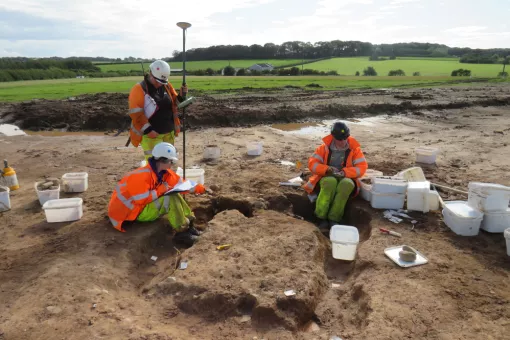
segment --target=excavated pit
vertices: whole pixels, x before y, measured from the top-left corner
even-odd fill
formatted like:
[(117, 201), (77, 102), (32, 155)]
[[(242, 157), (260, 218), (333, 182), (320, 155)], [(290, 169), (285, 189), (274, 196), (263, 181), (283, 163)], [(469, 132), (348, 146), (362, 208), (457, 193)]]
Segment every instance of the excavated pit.
[[(202, 197), (190, 202), (200, 223), (207, 222), (208, 227), (198, 243), (178, 256), (169, 257), (166, 264), (160, 264), (161, 268), (169, 268), (163, 273), (157, 273), (142, 291), (159, 303), (175, 306), (184, 313), (199, 316), (212, 323), (232, 317), (249, 316), (253, 327), (260, 330), (278, 327), (296, 331), (311, 320), (322, 321), (316, 314), (316, 309), (331, 286), (331, 282), (345, 282), (356, 267), (356, 261), (348, 262), (334, 260), (331, 255), (331, 247), (327, 238), (309, 221), (313, 221), (313, 206), (305, 195), (286, 193), (273, 198), (257, 199), (222, 196), (211, 198)], [(354, 201), (347, 206), (345, 223), (358, 227), (360, 234), (360, 243), (370, 238), (370, 215), (358, 201)], [(176, 260), (188, 262), (188, 269), (178, 270)], [(215, 247), (230, 243), (230, 249), (220, 251)], [(286, 290), (295, 290), (296, 296), (285, 296)]]

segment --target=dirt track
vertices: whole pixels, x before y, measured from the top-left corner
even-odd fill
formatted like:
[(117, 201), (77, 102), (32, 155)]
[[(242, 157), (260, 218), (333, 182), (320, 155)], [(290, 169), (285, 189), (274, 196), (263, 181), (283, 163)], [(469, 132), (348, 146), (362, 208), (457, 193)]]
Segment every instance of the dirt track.
[[(359, 198), (350, 204), (345, 222), (359, 227), (361, 240), (356, 262), (348, 263), (332, 260), (328, 240), (320, 235), (314, 225), (288, 215), (297, 214), (313, 222), (312, 208), (301, 190), (278, 187), (277, 183), (299, 174), (292, 167), (280, 164), (279, 160), (305, 161), (321, 138), (274, 130), (266, 125), (247, 128), (234, 127), (210, 128), (188, 132), (187, 162), (206, 168), (206, 185), (215, 188), (215, 196), (189, 197), (203, 228), (209, 227), (199, 244), (185, 251), (175, 249), (164, 222), (131, 226), (124, 235), (111, 228), (106, 217), (106, 208), (115, 182), (141, 160), (141, 150), (122, 147), (127, 136), (40, 136), (0, 137), (1, 154), (16, 168), (22, 189), (11, 193), (12, 211), (0, 214), (0, 339), (263, 339), (327, 339), (335, 335), (345, 339), (509, 339), (510, 313), (510, 262), (502, 235), (482, 232), (475, 238), (456, 237), (441, 221), (441, 213), (413, 214), (420, 222), (413, 232), (406, 222), (396, 225), (384, 219), (381, 212)], [(347, 95), (324, 93), (297, 100), (287, 97), (288, 114), (277, 111), (282, 99), (261, 94), (260, 104), (253, 105), (257, 95), (218, 98), (189, 110), (191, 127), (239, 125), (241, 112), (248, 122), (242, 124), (344, 115), (323, 108), (332, 103), (349, 107), (352, 133), (361, 142), (370, 167), (390, 175), (414, 165), (414, 147), (424, 145), (441, 147), (437, 165), (423, 168), (429, 180), (466, 190), (469, 181), (484, 181), (510, 185), (510, 119), (509, 108), (510, 87), (462, 88), (448, 89), (351, 92)], [(87, 193), (60, 196), (84, 198), (84, 218), (74, 223), (47, 224), (32, 185), (37, 179), (83, 170), (90, 175)], [(415, 247), (430, 259), (428, 265), (402, 270), (383, 256), (384, 248), (405, 243)], [(41, 114), (51, 124), (52, 115), (62, 118), (57, 107), (33, 110), (41, 102), (16, 106), (18, 112)], [(205, 164), (201, 159), (204, 144), (220, 144), (223, 153), (219, 164)], [(383, 115), (374, 120), (357, 120), (377, 113), (366, 110), (375, 105), (406, 108), (400, 114)], [(245, 155), (246, 140), (264, 140), (264, 154), (254, 159)], [(402, 240), (378, 233), (381, 226), (403, 233)], [(67, 123), (72, 127), (92, 128), (78, 123), (76, 111), (69, 111)], [(229, 250), (218, 252), (214, 247), (225, 242), (234, 244)], [(189, 270), (175, 270), (179, 260), (188, 260)], [(285, 289), (296, 289), (297, 297), (289, 299), (282, 294)], [(319, 324), (318, 332), (305, 332), (311, 321)], [(444, 191), (443, 199), (462, 199)], [(465, 100), (472, 102), (468, 107), (457, 106)], [(93, 118), (79, 105), (83, 117)], [(103, 106), (84, 102), (80, 105)], [(149, 258), (159, 256), (155, 264)], [(176, 145), (181, 149), (181, 137)]]

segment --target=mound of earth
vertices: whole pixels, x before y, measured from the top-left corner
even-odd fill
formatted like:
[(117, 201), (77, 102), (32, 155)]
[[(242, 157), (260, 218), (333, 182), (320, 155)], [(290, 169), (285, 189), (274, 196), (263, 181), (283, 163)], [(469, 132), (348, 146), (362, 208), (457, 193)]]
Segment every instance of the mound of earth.
[[(504, 106), (510, 104), (510, 98), (507, 87), (475, 87), (467, 88), (438, 89), (421, 89), (419, 94), (413, 90), (397, 89), (363, 90), (346, 90), (332, 91), (292, 89), (275, 89), (259, 94), (246, 95), (241, 93), (207, 95), (196, 92), (198, 100), (187, 109), (185, 124), (187, 128), (250, 126), (259, 124), (293, 122), (314, 119), (360, 117), (381, 114), (395, 114), (409, 112), (420, 112), (424, 110), (439, 110), (480, 106)], [(128, 93), (98, 93), (74, 97), (64, 100), (34, 100), (18, 103), (0, 105), (0, 123), (8, 123), (16, 125), (25, 130), (37, 131), (41, 130), (90, 131), (109, 131), (129, 128), (130, 121), (127, 114)], [(321, 87), (317, 83), (306, 86)]]
[[(177, 305), (183, 312), (198, 315), (209, 320), (225, 319), (225, 317), (249, 315), (254, 326), (263, 328), (277, 326), (289, 329), (296, 329), (311, 319), (322, 295), (327, 291), (328, 281), (324, 268), (324, 264), (328, 247), (327, 241), (311, 223), (294, 219), (278, 212), (258, 210), (253, 218), (248, 218), (235, 209), (219, 213), (209, 224), (209, 229), (201, 238), (200, 242), (182, 254), (181, 261), (187, 261), (188, 267), (184, 270), (176, 270), (172, 276), (163, 279), (159, 276), (154, 279), (149, 290), (152, 294), (154, 301), (160, 304)], [(217, 245), (232, 244), (228, 250), (216, 250)], [(295, 290), (295, 296), (286, 296), (284, 291)]]

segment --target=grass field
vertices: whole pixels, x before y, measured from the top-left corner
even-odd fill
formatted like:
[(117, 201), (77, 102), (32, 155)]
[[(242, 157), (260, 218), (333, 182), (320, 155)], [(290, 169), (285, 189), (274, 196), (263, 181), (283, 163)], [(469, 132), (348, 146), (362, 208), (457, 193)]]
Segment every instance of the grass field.
[[(333, 90), (347, 88), (378, 88), (401, 87), (416, 87), (437, 86), (457, 83), (461, 81), (470, 81), (469, 79), (456, 77), (352, 77), (326, 76), (302, 76), (288, 77), (278, 76), (256, 77), (225, 77), (219, 76), (209, 77), (189, 76), (187, 80), (191, 95), (196, 91), (212, 92), (222, 91), (248, 90), (252, 88), (281, 88), (287, 86), (296, 86), (303, 87), (309, 84), (314, 83), (323, 86), (323, 90)], [(51, 99), (60, 99), (87, 93), (112, 92), (128, 93), (133, 85), (141, 79), (141, 77), (116, 77), (110, 78), (68, 79), (29, 81), (0, 83), (0, 102), (20, 101), (40, 98)], [(178, 86), (183, 78), (180, 77), (171, 77), (170, 82)]]
[(360, 58), (337, 58), (315, 62), (305, 65), (305, 68), (323, 71), (330, 71), (334, 70), (343, 75), (354, 75), (358, 70), (362, 75), (363, 69), (369, 66), (373, 66), (377, 71), (379, 76), (386, 76), (390, 70), (401, 69), (405, 71), (407, 76), (411, 76), (415, 72), (420, 72), (422, 76), (450, 76), (453, 70), (461, 68), (471, 70), (474, 77), (496, 77), (498, 73), (502, 70), (503, 65), (495, 64), (469, 64), (461, 63), (456, 59), (438, 58), (440, 59), (430, 58), (399, 58), (395, 60), (377, 61), (370, 61), (365, 57)]
[[(230, 66), (237, 68), (247, 68), (257, 63), (269, 63), (275, 66), (280, 66), (301, 63), (302, 59), (287, 59), (285, 60), (230, 60)], [(216, 60), (214, 61), (191, 61), (186, 63), (186, 69), (191, 71), (195, 70), (211, 68), (216, 71), (217, 71), (229, 65), (229, 60)], [(141, 66), (138, 62), (137, 64), (122, 64), (102, 65), (98, 65), (103, 72), (114, 71), (120, 71), (141, 70)], [(182, 69), (182, 62), (171, 62), (170, 65), (171, 69)], [(144, 63), (145, 70), (148, 70), (150, 63)]]

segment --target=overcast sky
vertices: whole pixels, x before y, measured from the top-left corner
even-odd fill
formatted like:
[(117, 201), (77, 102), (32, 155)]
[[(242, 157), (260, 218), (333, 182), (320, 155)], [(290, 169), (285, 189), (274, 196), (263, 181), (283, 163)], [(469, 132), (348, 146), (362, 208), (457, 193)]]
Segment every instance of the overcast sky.
[(173, 50), (182, 50), (182, 31), (174, 24), (179, 21), (189, 21), (193, 26), (188, 30), (187, 48), (226, 44), (263, 44), (267, 42), (279, 43), (296, 40), (310, 42), (336, 40), (358, 40), (374, 43), (415, 42), (433, 42), (458, 47), (487, 48), (497, 47), (510, 48), (510, 0), (295, 0), (199, 0), (177, 1), (157, 1), (127, 0), (0, 0), (0, 56), (15, 56), (46, 57), (50, 56), (161, 57), (171, 56)]

